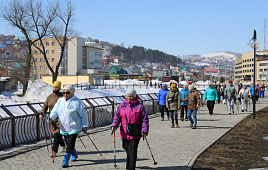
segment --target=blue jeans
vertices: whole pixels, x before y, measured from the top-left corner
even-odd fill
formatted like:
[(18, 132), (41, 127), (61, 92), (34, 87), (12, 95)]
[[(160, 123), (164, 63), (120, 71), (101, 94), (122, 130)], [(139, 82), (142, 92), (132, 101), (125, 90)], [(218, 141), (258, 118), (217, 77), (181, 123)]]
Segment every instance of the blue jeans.
[(260, 91), (259, 97), (262, 98), (260, 97), (264, 98), (264, 91)]
[(166, 105), (159, 105), (159, 107), (161, 114), (161, 118), (164, 118), (164, 111), (168, 112), (167, 113), (167, 117), (169, 118), (169, 111), (166, 107)]
[(177, 110), (169, 110), (171, 119), (171, 123), (174, 124), (174, 116), (175, 118), (175, 122), (178, 123), (178, 114)]
[[(191, 123), (193, 123), (193, 125), (197, 125), (197, 110), (188, 110), (187, 116)], [(191, 114), (193, 114), (193, 120), (191, 115)]]

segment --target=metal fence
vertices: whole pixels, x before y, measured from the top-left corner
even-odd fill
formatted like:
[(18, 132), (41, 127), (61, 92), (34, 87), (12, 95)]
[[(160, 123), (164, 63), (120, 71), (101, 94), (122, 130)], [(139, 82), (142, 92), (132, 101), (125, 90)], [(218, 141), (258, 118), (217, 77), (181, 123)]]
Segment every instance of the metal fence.
[[(28, 104), (4, 105), (0, 105), (0, 113), (8, 115), (5, 117), (0, 116), (0, 150), (17, 146), (15, 145), (26, 144), (31, 143), (39, 141), (43, 139), (49, 135), (49, 129), (47, 121), (48, 115), (47, 113), (42, 121), (39, 117), (40, 113), (44, 103), (26, 103)], [(105, 97), (89, 98), (81, 99), (85, 107), (88, 118), (89, 126), (92, 128), (94, 128), (106, 125), (111, 124), (113, 119), (114, 114), (119, 104), (124, 101), (124, 96), (107, 96)], [(151, 114), (155, 113), (159, 111), (157, 104), (157, 93), (149, 93), (147, 94), (138, 94), (139, 98), (141, 102), (145, 106), (147, 114)]]

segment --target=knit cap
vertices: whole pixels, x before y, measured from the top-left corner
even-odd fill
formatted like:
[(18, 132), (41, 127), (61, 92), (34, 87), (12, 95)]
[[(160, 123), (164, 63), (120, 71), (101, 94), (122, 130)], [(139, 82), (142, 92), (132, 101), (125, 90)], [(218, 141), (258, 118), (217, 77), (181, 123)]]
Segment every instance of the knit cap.
[(162, 84), (162, 87), (167, 87), (167, 85), (166, 84)]
[(55, 81), (52, 86), (53, 87), (59, 87), (57, 88), (61, 89), (61, 82), (59, 81)]
[(69, 85), (66, 86), (62, 89), (64, 90), (65, 89), (69, 91), (73, 94), (75, 93), (75, 88), (73, 86)]
[(188, 88), (191, 90), (194, 90), (194, 85), (192, 84), (190, 85), (189, 86)]
[(129, 94), (133, 96), (135, 99), (136, 97), (136, 91), (133, 89), (128, 89), (126, 93), (126, 95)]
[(170, 88), (171, 86), (171, 88), (176, 87), (176, 84), (172, 83), (174, 84), (171, 84)]

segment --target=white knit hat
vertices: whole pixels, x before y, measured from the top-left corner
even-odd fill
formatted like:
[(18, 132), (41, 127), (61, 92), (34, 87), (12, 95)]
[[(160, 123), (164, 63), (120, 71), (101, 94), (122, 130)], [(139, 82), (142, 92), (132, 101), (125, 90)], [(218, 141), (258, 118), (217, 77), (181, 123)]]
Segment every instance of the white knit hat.
[(128, 89), (126, 93), (126, 95), (129, 94), (133, 96), (135, 99), (136, 97), (136, 91), (133, 89)]
[(75, 93), (75, 88), (73, 86), (69, 85), (66, 86), (62, 89), (64, 90), (65, 89), (69, 91), (73, 94)]

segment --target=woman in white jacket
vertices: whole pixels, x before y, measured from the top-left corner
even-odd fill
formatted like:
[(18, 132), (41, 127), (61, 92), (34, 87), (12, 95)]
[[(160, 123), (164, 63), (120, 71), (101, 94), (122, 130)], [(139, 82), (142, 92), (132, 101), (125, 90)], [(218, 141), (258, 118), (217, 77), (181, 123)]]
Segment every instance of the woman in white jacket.
[(238, 99), (241, 99), (242, 107), (242, 111), (243, 113), (245, 109), (246, 112), (248, 107), (248, 102), (250, 98), (250, 93), (249, 88), (248, 90), (246, 84), (244, 84), (242, 89), (240, 90), (238, 95)]
[(60, 133), (64, 136), (65, 142), (67, 146), (66, 152), (64, 157), (62, 167), (64, 168), (68, 167), (68, 163), (71, 156), (72, 154), (72, 161), (75, 161), (78, 157), (77, 153), (75, 149), (75, 142), (78, 134), (82, 132), (82, 129), (85, 133), (87, 130), (88, 124), (88, 120), (86, 112), (84, 108), (84, 106), (80, 99), (79, 99), (74, 95), (75, 89), (74, 87), (70, 86), (65, 86), (63, 89), (63, 95), (64, 97), (59, 99), (52, 110), (50, 116), (51, 120), (58, 118), (60, 129)]

